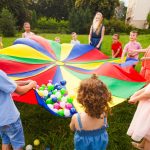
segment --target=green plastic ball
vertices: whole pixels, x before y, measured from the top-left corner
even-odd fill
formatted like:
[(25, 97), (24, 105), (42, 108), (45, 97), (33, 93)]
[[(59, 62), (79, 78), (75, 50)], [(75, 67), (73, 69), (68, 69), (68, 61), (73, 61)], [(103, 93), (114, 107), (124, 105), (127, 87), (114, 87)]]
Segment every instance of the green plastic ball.
[(69, 97), (67, 99), (68, 104), (69, 103), (73, 103), (73, 98)]
[(60, 116), (64, 116), (64, 110), (62, 109), (61, 108), (58, 112), (58, 113)]
[(52, 83), (50, 86), (49, 84), (47, 88), (48, 90), (49, 91), (53, 91), (54, 89), (54, 85)]
[(53, 104), (53, 102), (51, 98), (49, 98), (46, 100), (46, 104)]
[(66, 89), (62, 88), (60, 91), (61, 95), (64, 95), (66, 93)]

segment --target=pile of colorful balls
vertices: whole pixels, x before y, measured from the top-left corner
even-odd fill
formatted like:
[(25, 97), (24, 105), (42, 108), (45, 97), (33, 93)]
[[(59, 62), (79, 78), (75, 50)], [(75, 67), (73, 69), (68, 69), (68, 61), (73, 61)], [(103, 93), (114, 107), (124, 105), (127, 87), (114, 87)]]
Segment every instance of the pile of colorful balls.
[(37, 86), (36, 91), (40, 97), (43, 102), (48, 106), (47, 108), (55, 115), (63, 117), (71, 117), (76, 111), (73, 105), (73, 97), (68, 95), (68, 93), (65, 87), (66, 83), (66, 81), (64, 80), (60, 81), (60, 83), (58, 83), (52, 84), (52, 82), (50, 79), (47, 85), (43, 84), (41, 86)]

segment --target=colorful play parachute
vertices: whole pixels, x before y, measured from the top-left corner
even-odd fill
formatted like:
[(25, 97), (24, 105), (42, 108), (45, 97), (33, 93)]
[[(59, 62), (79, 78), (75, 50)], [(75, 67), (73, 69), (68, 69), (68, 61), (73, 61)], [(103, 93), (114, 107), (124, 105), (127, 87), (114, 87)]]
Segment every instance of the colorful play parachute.
[[(34, 36), (29, 39), (27, 38), (21, 38), (16, 40), (12, 46), (5, 48), (0, 51), (0, 69), (4, 70), (12, 79), (17, 80), (25, 80), (29, 79), (36, 80), (39, 85), (46, 84), (50, 79), (54, 84), (63, 80), (67, 81), (66, 87), (69, 93), (75, 95), (79, 84), (81, 80), (90, 77), (94, 73), (98, 74), (100, 79), (107, 85), (113, 96), (113, 101), (109, 106), (113, 106), (122, 102), (126, 99), (130, 97), (133, 93), (145, 85), (145, 80), (135, 70), (131, 68), (128, 72), (124, 69), (127, 66), (120, 66), (117, 64), (121, 59), (111, 59), (107, 56), (93, 47), (89, 45), (85, 45), (83, 44), (74, 46), (70, 44), (60, 44), (50, 40), (47, 40), (39, 36)], [(14, 94), (13, 96), (16, 101), (23, 102), (31, 104), (39, 104), (43, 106), (42, 100), (38, 101), (34, 90), (29, 91), (26, 95), (20, 96)], [(82, 108), (75, 99), (73, 103), (77, 111), (83, 111)]]

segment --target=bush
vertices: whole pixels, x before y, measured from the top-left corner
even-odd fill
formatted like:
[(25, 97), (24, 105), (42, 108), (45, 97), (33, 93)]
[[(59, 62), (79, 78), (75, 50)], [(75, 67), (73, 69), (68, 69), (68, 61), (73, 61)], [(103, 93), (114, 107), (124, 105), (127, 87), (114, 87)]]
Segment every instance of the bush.
[(68, 26), (69, 28), (69, 22), (64, 20), (58, 21), (56, 19), (50, 18), (47, 19), (46, 17), (44, 17), (40, 18), (37, 22), (37, 28), (38, 28), (44, 31), (45, 30), (46, 32), (57, 33), (68, 33), (69, 31)]
[(0, 25), (1, 33), (4, 34), (2, 35), (7, 37), (14, 36), (16, 32), (15, 25), (15, 20), (13, 16), (7, 9), (3, 9), (1, 14), (0, 17)]
[(109, 20), (104, 19), (104, 23), (106, 30), (106, 34), (111, 34), (119, 32), (123, 33), (127, 33), (128, 34), (133, 28), (130, 26), (126, 24), (125, 23), (124, 21), (115, 19), (112, 19), (108, 21)]

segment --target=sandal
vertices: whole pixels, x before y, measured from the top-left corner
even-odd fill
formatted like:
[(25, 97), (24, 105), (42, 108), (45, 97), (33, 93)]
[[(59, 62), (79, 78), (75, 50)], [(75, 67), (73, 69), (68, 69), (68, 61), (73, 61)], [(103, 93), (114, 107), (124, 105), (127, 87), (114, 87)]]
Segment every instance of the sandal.
[(144, 150), (144, 147), (140, 147), (140, 144), (135, 142), (131, 142), (132, 146), (140, 150)]

